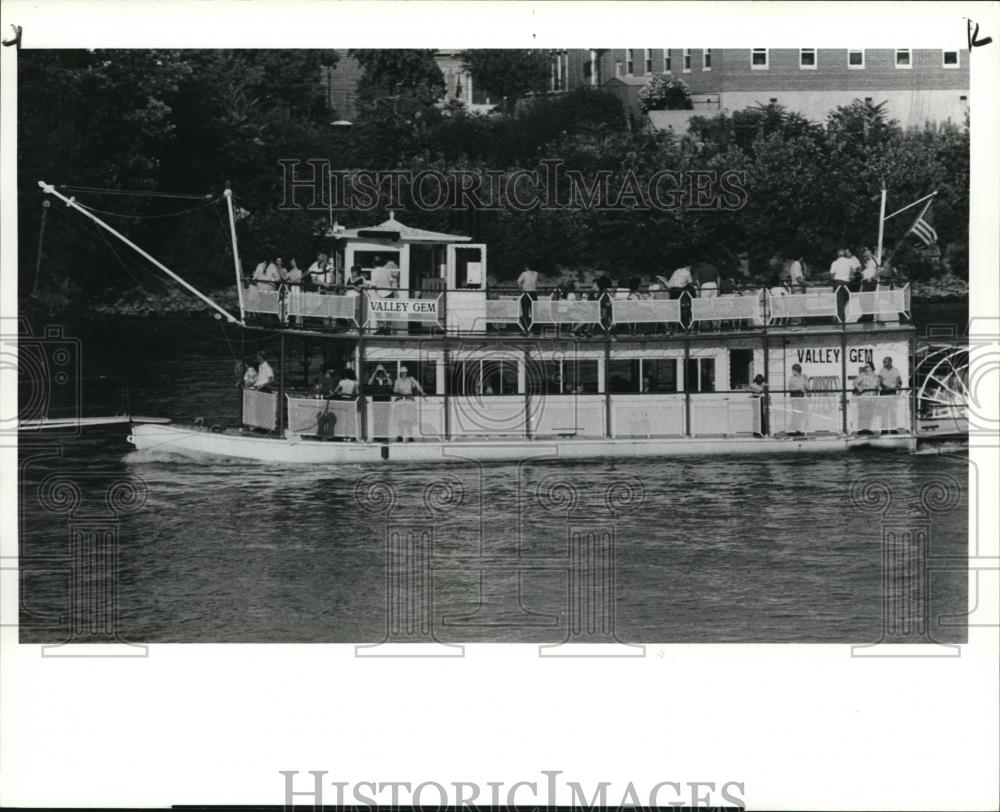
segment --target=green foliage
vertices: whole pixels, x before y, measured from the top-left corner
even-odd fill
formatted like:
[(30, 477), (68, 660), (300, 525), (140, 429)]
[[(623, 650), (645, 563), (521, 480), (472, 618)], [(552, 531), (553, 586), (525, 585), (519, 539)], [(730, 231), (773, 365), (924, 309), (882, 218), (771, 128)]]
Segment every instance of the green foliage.
[(445, 93), (444, 78), (434, 58), (435, 51), (416, 49), (384, 49), (380, 50), (350, 50), (349, 55), (356, 59), (364, 71), (356, 93), (358, 101), (363, 107), (377, 105), (388, 99), (394, 100), (399, 97), (410, 97), (414, 101), (425, 106), (437, 102)]
[[(353, 127), (330, 129), (332, 114), (319, 77), (338, 58), (334, 51), (24, 51), (19, 56), (19, 165), (21, 290), (31, 291), (40, 214), (37, 180), (99, 187), (218, 194), (228, 180), (249, 216), (237, 225), (245, 268), (277, 254), (305, 265), (318, 246), (313, 232), (325, 212), (281, 211), (281, 158), (328, 159), (339, 168), (467, 170), (488, 185), (489, 172), (544, 171), (542, 161), (557, 159), (589, 180), (604, 170), (613, 190), (635, 177), (641, 183), (661, 170), (739, 172), (748, 198), (742, 207), (700, 210), (689, 203), (666, 211), (645, 206), (516, 211), (420, 211), (405, 199), (400, 219), (417, 226), (464, 233), (489, 244), (491, 275), (511, 280), (526, 262), (554, 275), (573, 268), (605, 271), (616, 277), (662, 273), (692, 260), (709, 259), (725, 273), (734, 272), (739, 252), (749, 252), (753, 269), (763, 272), (774, 253), (799, 252), (822, 279), (838, 246), (875, 246), (880, 188), (887, 184), (889, 212), (937, 189), (933, 210), (942, 257), (933, 257), (905, 234), (916, 211), (886, 222), (886, 253), (904, 240), (892, 263), (908, 278), (968, 273), (969, 130), (967, 124), (904, 129), (879, 107), (857, 101), (832, 111), (824, 126), (774, 104), (692, 120), (686, 136), (629, 130), (622, 104), (615, 96), (591, 89), (529, 97), (549, 82), (548, 56), (534, 51), (472, 51), (464, 55), (480, 87), (505, 100), (503, 115), (477, 115), (458, 105), (441, 105), (445, 83), (430, 51), (352, 51), (363, 70)], [(231, 285), (233, 269), (224, 210), (202, 208), (180, 218), (167, 215), (200, 206), (197, 201), (87, 196), (87, 202), (122, 216), (107, 219), (198, 286), (216, 290)], [(163, 289), (134, 259), (120, 261), (86, 221), (53, 205), (48, 220), (40, 297), (55, 306), (93, 294), (117, 302), (125, 285)], [(338, 211), (341, 222), (365, 226), (386, 214)]]
[(682, 79), (664, 75), (658, 75), (654, 74), (640, 90), (638, 95), (641, 110), (645, 113), (651, 110), (685, 110), (692, 109), (691, 95), (689, 87)]
[(462, 55), (463, 65), (472, 75), (473, 82), (490, 96), (501, 100), (500, 109), (509, 115), (515, 108), (517, 101), (532, 93), (544, 91), (548, 88), (551, 76), (550, 56), (544, 51), (508, 49), (465, 50)]

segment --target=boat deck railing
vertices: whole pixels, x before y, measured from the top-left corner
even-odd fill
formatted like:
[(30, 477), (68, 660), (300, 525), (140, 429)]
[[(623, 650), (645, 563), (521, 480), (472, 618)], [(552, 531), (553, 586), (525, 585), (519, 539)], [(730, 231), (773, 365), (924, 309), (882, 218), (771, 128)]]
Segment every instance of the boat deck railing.
[(899, 323), (910, 319), (910, 286), (903, 287), (863, 292), (815, 287), (790, 293), (783, 289), (749, 288), (719, 295), (698, 295), (696, 290), (658, 291), (647, 295), (611, 290), (581, 298), (557, 289), (527, 292), (502, 288), (412, 291), (367, 287), (356, 289), (305, 290), (297, 286), (262, 287), (251, 285), (244, 289), (243, 311), (260, 324), (325, 331), (403, 335), (456, 335), (566, 333), (578, 335), (652, 335), (721, 329), (755, 332), (778, 327), (826, 327), (867, 322)]
[(309, 439), (390, 442), (409, 439), (429, 441), (484, 439), (638, 439), (704, 437), (844, 436), (887, 433), (908, 433), (912, 430), (911, 389), (885, 395), (863, 394), (833, 389), (800, 394), (789, 391), (773, 391), (762, 397), (745, 390), (705, 392), (594, 392), (570, 394), (430, 395), (410, 399), (391, 395), (365, 394), (352, 398), (326, 398), (303, 391), (286, 391), (282, 405), (275, 393), (244, 390), (243, 424), (269, 433), (284, 425), (288, 435)]

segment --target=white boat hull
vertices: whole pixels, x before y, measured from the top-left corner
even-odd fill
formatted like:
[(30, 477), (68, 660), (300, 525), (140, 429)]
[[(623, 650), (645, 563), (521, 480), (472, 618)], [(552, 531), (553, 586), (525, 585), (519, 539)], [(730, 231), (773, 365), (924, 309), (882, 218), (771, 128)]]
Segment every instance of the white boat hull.
[(642, 458), (709, 455), (736, 456), (759, 454), (843, 452), (858, 447), (915, 450), (916, 438), (911, 435), (881, 435), (858, 437), (819, 436), (775, 438), (727, 437), (624, 439), (566, 439), (457, 441), (443, 442), (420, 441), (404, 443), (334, 442), (266, 437), (245, 433), (218, 433), (205, 429), (172, 425), (134, 424), (128, 440), (138, 451), (197, 456), (215, 456), (278, 464), (343, 464), (388, 462), (423, 463), (469, 460), (480, 461), (512, 461), (541, 457), (561, 459)]

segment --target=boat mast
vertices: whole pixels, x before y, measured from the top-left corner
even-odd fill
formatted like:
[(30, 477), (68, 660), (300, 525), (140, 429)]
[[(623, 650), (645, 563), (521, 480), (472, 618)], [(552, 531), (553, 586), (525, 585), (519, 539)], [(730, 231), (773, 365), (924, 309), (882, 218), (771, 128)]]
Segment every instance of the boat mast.
[(67, 198), (56, 190), (54, 186), (43, 181), (39, 181), (38, 185), (47, 194), (53, 195), (64, 202), (70, 207), (76, 209), (130, 247), (215, 310), (232, 323), (244, 324), (242, 319), (238, 319), (216, 303), (207, 296), (199, 291), (144, 250), (106, 223), (76, 202), (74, 197)]
[(235, 219), (232, 198), (232, 191), (227, 180), (224, 192), (227, 206), (230, 228), (236, 279), (236, 285), (240, 314), (240, 321), (245, 320), (244, 295), (241, 274), (241, 263), (238, 249), (237, 236), (235, 226)]

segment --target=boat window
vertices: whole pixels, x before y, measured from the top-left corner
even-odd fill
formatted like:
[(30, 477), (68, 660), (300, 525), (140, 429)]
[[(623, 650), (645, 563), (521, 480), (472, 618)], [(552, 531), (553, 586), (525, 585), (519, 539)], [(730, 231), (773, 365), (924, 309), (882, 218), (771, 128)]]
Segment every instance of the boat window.
[(482, 389), (482, 394), (505, 395), (517, 394), (517, 367), (515, 362), (509, 361), (481, 361)]
[(460, 396), (501, 395), (517, 394), (518, 384), (517, 364), (513, 361), (477, 361), (452, 362), (449, 374), (449, 394)]
[(598, 363), (596, 359), (573, 359), (563, 361), (564, 392), (578, 394), (593, 394), (598, 392)]
[(748, 388), (754, 376), (753, 356), (754, 352), (750, 349), (730, 349), (730, 390), (738, 390)]
[(385, 251), (356, 251), (353, 255), (353, 263), (361, 266), (364, 271), (370, 274), (372, 269), (387, 264), (391, 259), (399, 268), (400, 264), (400, 254), (398, 251), (389, 250)]
[(608, 392), (613, 393), (634, 393), (641, 392), (640, 359), (615, 359), (610, 361), (608, 369), (607, 379)]
[(677, 392), (677, 359), (644, 359), (642, 363), (643, 391), (654, 392)]
[(685, 369), (685, 391), (692, 392), (715, 392), (715, 360), (710, 358), (688, 359)]

